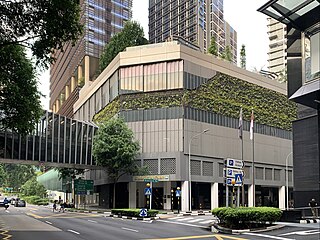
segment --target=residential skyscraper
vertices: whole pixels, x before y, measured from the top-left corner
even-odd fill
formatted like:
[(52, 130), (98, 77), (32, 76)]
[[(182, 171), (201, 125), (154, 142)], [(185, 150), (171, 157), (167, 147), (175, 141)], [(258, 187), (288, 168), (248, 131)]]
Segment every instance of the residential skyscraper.
[(94, 79), (99, 66), (99, 58), (105, 46), (114, 34), (122, 30), (125, 21), (129, 20), (132, 16), (132, 0), (80, 0), (81, 12), (81, 21), (84, 25), (84, 31), (83, 35), (73, 47), (71, 43), (65, 44), (64, 51), (59, 50), (54, 53), (56, 60), (51, 66), (50, 73), (50, 109), (61, 114), (69, 117), (73, 117), (73, 104), (77, 101), (79, 93), (79, 87), (88, 82)]
[(170, 36), (178, 36), (182, 37), (186, 40), (199, 46), (201, 51), (206, 52), (210, 44), (211, 37), (215, 37), (220, 55), (223, 51), (228, 44), (231, 50), (233, 63), (237, 63), (237, 33), (224, 19), (223, 4), (223, 0), (201, 0), (197, 1), (191, 0), (149, 0), (149, 39), (150, 43), (157, 43), (166, 41)]
[(283, 24), (271, 18), (268, 18), (268, 28), (269, 44), (268, 61), (269, 65), (268, 67), (270, 72), (271, 72), (275, 73), (279, 75), (280, 73), (284, 74), (285, 72), (287, 62), (286, 59), (287, 54), (286, 49), (287, 49), (286, 30), (286, 25)]

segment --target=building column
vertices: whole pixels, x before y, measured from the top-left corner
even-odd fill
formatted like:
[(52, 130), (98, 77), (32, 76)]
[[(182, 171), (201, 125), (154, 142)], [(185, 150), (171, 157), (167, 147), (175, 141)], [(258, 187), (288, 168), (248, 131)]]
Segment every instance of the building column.
[(189, 181), (182, 181), (181, 188), (181, 195), (182, 193), (181, 200), (181, 210), (184, 211), (188, 211), (189, 207)]
[(55, 114), (56, 112), (56, 107), (54, 103), (52, 106), (52, 110)]
[(166, 202), (164, 204), (164, 210), (170, 210), (171, 208), (171, 198), (166, 198), (168, 195), (171, 196), (171, 182), (167, 181), (169, 182), (163, 182), (164, 184), (164, 196), (166, 200)]
[(137, 186), (136, 182), (129, 182), (129, 208), (133, 208), (133, 209), (137, 207), (136, 198), (136, 192)]
[(58, 112), (60, 108), (60, 101), (58, 98), (56, 101), (55, 107), (56, 105), (56, 112)]
[(89, 81), (90, 79), (90, 58), (89, 56), (85, 56), (84, 60), (85, 66), (85, 77), (84, 75), (85, 79), (85, 83), (86, 85)]
[(72, 93), (75, 89), (77, 84), (76, 85), (76, 81), (75, 76), (72, 76), (71, 79), (71, 91)]
[(281, 186), (280, 188), (279, 186), (279, 192), (278, 196), (279, 198), (278, 200), (279, 204), (279, 208), (281, 209), (285, 209), (286, 203), (285, 205), (286, 199), (286, 190), (285, 186)]
[(254, 199), (253, 195), (254, 193), (254, 187), (251, 183), (251, 185), (249, 185), (248, 190), (248, 207), (253, 207), (254, 205), (254, 201), (253, 203)]
[(218, 185), (220, 184), (216, 183), (211, 183), (211, 209), (218, 208), (219, 206), (219, 202), (218, 189)]
[(80, 82), (84, 80), (82, 80), (83, 75), (82, 72), (83, 70), (82, 65), (79, 65), (78, 68), (78, 74), (77, 85), (80, 85)]
[(65, 88), (65, 99), (66, 101), (69, 97), (70, 95), (70, 89), (69, 85), (66, 85)]

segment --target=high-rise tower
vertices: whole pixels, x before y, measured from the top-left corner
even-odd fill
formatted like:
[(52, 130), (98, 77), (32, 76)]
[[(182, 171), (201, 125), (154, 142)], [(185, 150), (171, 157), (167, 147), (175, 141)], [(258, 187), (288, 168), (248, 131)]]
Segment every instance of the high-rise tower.
[(285, 74), (286, 64), (286, 58), (287, 54), (286, 49), (287, 49), (286, 30), (286, 25), (275, 20), (276, 19), (268, 18), (268, 28), (269, 44), (268, 61), (269, 65), (268, 67), (270, 72), (272, 72), (278, 74)]
[(74, 46), (70, 43), (65, 44), (64, 51), (59, 50), (54, 53), (56, 60), (51, 66), (50, 73), (50, 109), (61, 114), (69, 117), (73, 117), (73, 105), (78, 98), (79, 88), (84, 84), (94, 79), (98, 67), (99, 59), (104, 47), (114, 34), (122, 30), (124, 23), (132, 17), (132, 0), (80, 0), (81, 12), (81, 21), (84, 25), (84, 33)]
[(215, 37), (220, 55), (224, 50), (229, 44), (232, 55), (232, 59), (235, 64), (237, 61), (237, 32), (224, 20), (223, 5), (223, 0), (200, 0), (196, 1), (192, 0), (149, 0), (149, 39), (150, 43), (165, 42), (170, 36), (179, 36), (190, 42), (199, 46), (201, 51), (206, 52), (210, 44), (211, 37)]

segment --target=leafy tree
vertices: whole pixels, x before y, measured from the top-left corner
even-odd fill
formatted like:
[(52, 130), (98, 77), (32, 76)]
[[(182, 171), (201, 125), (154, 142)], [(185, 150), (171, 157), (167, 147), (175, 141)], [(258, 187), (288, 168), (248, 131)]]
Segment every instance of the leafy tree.
[(246, 69), (246, 51), (245, 46), (243, 43), (241, 48), (240, 55), (240, 64), (241, 68)]
[(15, 190), (18, 190), (25, 183), (32, 178), (35, 177), (35, 170), (33, 166), (27, 165), (6, 164), (1, 164), (2, 168), (4, 172), (4, 179), (3, 186), (6, 187), (11, 187)]
[(26, 182), (21, 186), (21, 191), (23, 195), (28, 196), (35, 196), (44, 197), (46, 194), (46, 188), (40, 183), (36, 180), (36, 177), (34, 177), (32, 178)]
[(210, 45), (208, 51), (209, 53), (215, 56), (218, 56), (218, 49), (216, 39), (213, 35), (213, 37), (211, 37)]
[(0, 124), (0, 129), (4, 129), (8, 128), (23, 134), (31, 132), (35, 126), (42, 114), (40, 99), (41, 93), (37, 90), (36, 73), (31, 61), (27, 58), (23, 47), (16, 45), (11, 45), (4, 47), (0, 47)]
[(229, 45), (227, 45), (224, 50), (221, 56), (221, 58), (227, 61), (231, 62), (232, 60), (232, 55), (231, 50)]
[(116, 34), (111, 38), (109, 43), (105, 46), (104, 52), (102, 54), (100, 58), (99, 64), (99, 68), (101, 72), (106, 68), (111, 61), (115, 58), (118, 53), (124, 51), (127, 47), (143, 45), (148, 43), (148, 40), (144, 37), (144, 33), (143, 29), (138, 22), (132, 21), (128, 21), (124, 26), (123, 30), (120, 32)]
[(134, 140), (134, 135), (131, 129), (128, 128), (123, 119), (119, 118), (113, 118), (106, 122), (101, 124), (98, 131), (94, 138), (93, 153), (98, 166), (104, 167), (114, 184), (113, 193), (113, 208), (115, 208), (116, 184), (122, 175), (129, 174), (131, 175), (139, 173), (140, 169), (135, 162), (136, 157), (139, 151), (140, 147), (138, 142)]
[(84, 169), (80, 169), (66, 168), (55, 168), (58, 170), (59, 174), (59, 177), (60, 181), (62, 179), (75, 179), (77, 175), (80, 175), (84, 173)]
[(32, 49), (33, 55), (37, 57), (38, 62), (42, 60), (43, 63), (50, 59), (50, 54), (53, 53), (54, 49), (62, 49), (64, 43), (70, 41), (74, 44), (82, 32), (83, 27), (80, 22), (80, 11), (79, 0), (29, 0), (25, 1), (9, 0), (4, 1), (0, 1), (1, 22), (0, 29), (0, 49), (12, 45), (19, 45)]

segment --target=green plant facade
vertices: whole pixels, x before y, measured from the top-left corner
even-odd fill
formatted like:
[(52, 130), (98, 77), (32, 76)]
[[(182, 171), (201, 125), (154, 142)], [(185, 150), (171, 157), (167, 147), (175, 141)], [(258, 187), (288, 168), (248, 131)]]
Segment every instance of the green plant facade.
[(27, 203), (37, 205), (47, 205), (49, 204), (49, 200), (45, 198), (42, 198), (38, 196), (22, 196), (24, 195), (20, 196), (20, 198), (26, 201)]
[[(133, 217), (139, 217), (140, 211), (140, 209), (112, 209), (111, 212), (112, 214), (117, 215)], [(154, 210), (150, 209), (152, 210), (147, 210), (147, 217), (155, 217), (159, 212), (158, 210)]]
[(255, 225), (260, 224), (272, 223), (280, 220), (282, 214), (281, 210), (277, 208), (267, 207), (243, 207), (235, 208), (223, 207), (221, 208), (216, 208), (212, 210), (212, 214), (218, 217), (220, 221), (220, 224), (224, 226), (229, 228), (240, 229), (247, 228)]
[(183, 89), (177, 90), (170, 90), (155, 92), (130, 94), (120, 95), (94, 116), (94, 122), (102, 122), (108, 120), (120, 111), (125, 111), (139, 109), (161, 108), (178, 106), (185, 107), (190, 107), (215, 113), (235, 118), (239, 118), (239, 113), (241, 106), (243, 110), (243, 119), (249, 121), (251, 116), (251, 111), (254, 110), (255, 120), (256, 123), (262, 124), (286, 130), (291, 130), (292, 121), (296, 119), (297, 108), (296, 104), (288, 100), (286, 96), (277, 92), (245, 81), (240, 79), (219, 73), (218, 74), (196, 89), (192, 90)]

